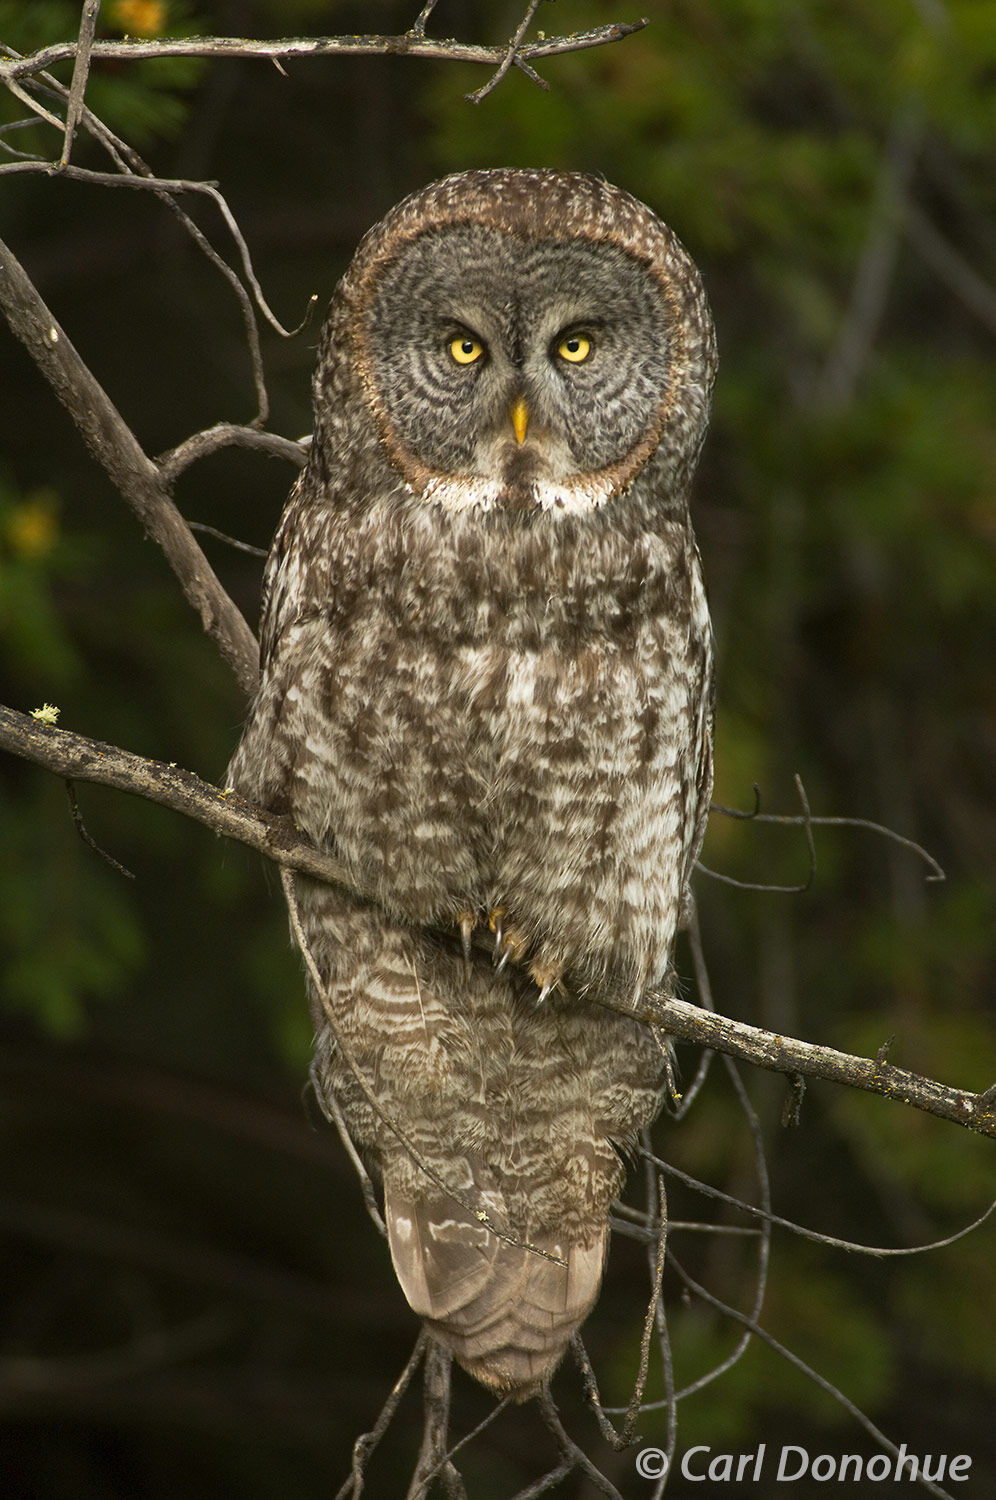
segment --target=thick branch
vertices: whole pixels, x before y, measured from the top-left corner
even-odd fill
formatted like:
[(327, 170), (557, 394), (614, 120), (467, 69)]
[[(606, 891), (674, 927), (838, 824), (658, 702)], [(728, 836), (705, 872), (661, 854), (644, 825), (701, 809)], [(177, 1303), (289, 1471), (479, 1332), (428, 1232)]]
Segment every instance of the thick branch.
[[(628, 1011), (638, 1019), (663, 1029), (672, 1037), (708, 1047), (772, 1071), (819, 1078), (884, 1096), (963, 1125), (981, 1134), (996, 1138), (996, 1096), (952, 1088), (889, 1064), (883, 1056), (866, 1060), (828, 1047), (772, 1033), (717, 1014), (676, 998), (660, 999), (644, 996)], [(611, 1009), (626, 1010), (622, 1004), (612, 1004)]]
[(254, 690), (258, 674), (258, 647), (249, 626), (222, 586), (173, 501), (166, 480), (140, 447), (137, 439), (54, 318), (13, 253), (0, 240), (0, 305), (14, 333), (22, 342), (70, 414), (92, 452), (167, 558), (189, 602), (199, 613), (205, 631), (213, 638), (246, 692)]
[[(273, 817), (187, 772), (39, 722), (31, 716), (0, 706), (0, 746), (65, 778), (100, 783), (160, 803), (254, 849), (277, 864), (343, 887), (357, 900), (374, 900), (373, 890), (362, 890), (338, 859), (317, 849), (285, 820)], [(996, 1138), (996, 1088), (982, 1094), (951, 1088), (891, 1065), (884, 1058), (864, 1059), (793, 1038), (777, 1035), (676, 999), (644, 996), (631, 1006), (612, 1004), (610, 1008), (660, 1028), (678, 1039), (706, 1046), (769, 1070), (821, 1078), (881, 1095)]]

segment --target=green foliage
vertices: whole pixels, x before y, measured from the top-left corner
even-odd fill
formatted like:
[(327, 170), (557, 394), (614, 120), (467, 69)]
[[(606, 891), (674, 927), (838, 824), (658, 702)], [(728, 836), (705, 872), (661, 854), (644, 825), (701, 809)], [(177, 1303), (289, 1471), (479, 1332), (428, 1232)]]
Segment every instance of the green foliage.
[[(124, 64), (93, 62), (88, 82), (86, 103), (96, 116), (132, 146), (142, 150), (156, 140), (177, 137), (189, 115), (189, 95), (203, 74), (203, 61), (189, 58), (165, 58)], [(72, 0), (33, 0), (29, 6), (16, 0), (0, 0), (0, 39), (23, 55), (74, 38), (79, 24), (80, 6)], [(203, 27), (190, 7), (172, 0), (112, 0), (102, 8), (97, 38), (197, 35)], [(5, 138), (21, 152), (50, 157), (60, 154), (61, 145), (53, 127), (39, 123)], [(5, 91), (0, 91), (0, 125), (31, 117), (29, 107)], [(50, 74), (67, 88), (72, 76), (72, 62), (54, 63)]]
[(121, 890), (122, 878), (94, 868), (93, 855), (80, 842), (68, 818), (63, 789), (55, 782), (33, 795), (4, 820), (4, 868), (0, 906), (0, 951), (5, 955), (3, 1008), (11, 1014), (24, 1013), (57, 1039), (75, 1038), (87, 1029), (89, 1004), (120, 998), (144, 959), (144, 943), (133, 909)]

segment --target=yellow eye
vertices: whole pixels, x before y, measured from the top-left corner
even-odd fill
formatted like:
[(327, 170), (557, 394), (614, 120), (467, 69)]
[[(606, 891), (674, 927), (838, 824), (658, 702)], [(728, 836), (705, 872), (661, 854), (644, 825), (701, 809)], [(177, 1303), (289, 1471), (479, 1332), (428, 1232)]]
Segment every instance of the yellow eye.
[(452, 357), (459, 365), (469, 365), (480, 359), (484, 352), (483, 345), (477, 340), (468, 336), (463, 336), (450, 341), (449, 349)]
[(591, 342), (587, 337), (581, 334), (572, 334), (561, 340), (558, 346), (557, 352), (560, 357), (571, 363), (580, 363), (587, 359), (591, 352)]

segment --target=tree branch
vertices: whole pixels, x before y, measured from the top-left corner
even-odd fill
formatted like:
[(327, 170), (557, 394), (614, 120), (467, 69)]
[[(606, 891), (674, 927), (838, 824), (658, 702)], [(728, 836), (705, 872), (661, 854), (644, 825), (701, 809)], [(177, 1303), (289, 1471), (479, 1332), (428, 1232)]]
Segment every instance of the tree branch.
[(78, 354), (9, 248), (0, 240), (0, 308), (79, 429), (87, 445), (141, 521), (148, 534), (162, 549), (186, 596), (246, 692), (254, 690), (258, 674), (258, 647), (248, 624), (222, 586), (174, 502), (165, 477), (143, 450), (112, 401)]
[[(67, 779), (93, 782), (126, 791), (168, 807), (256, 850), (278, 865), (339, 886), (358, 901), (373, 902), (375, 891), (363, 889), (340, 861), (315, 847), (286, 820), (277, 818), (175, 766), (149, 760), (38, 721), (33, 717), (0, 705), (0, 746)], [(875, 1059), (863, 1059), (831, 1048), (772, 1033), (678, 999), (648, 994), (630, 1004), (620, 1001), (597, 1003), (660, 1029), (680, 1040), (708, 1047), (771, 1071), (815, 1077), (871, 1092), (956, 1123), (979, 1134), (996, 1138), (996, 1087), (979, 1093), (953, 1088), (887, 1063), (884, 1046)], [(441, 942), (451, 941), (445, 934), (426, 934)], [(491, 962), (483, 952), (479, 961)]]
[(72, 81), (67, 106), (64, 140), (61, 162), (62, 167), (68, 165), (77, 128), (83, 115), (85, 93), (101, 0), (84, 0), (83, 12), (80, 25)]
[[(114, 40), (101, 38), (90, 47), (90, 59), (120, 62), (170, 57), (280, 60), (344, 55), (355, 56), (377, 55), (402, 56), (500, 66), (505, 62), (509, 46), (480, 46), (449, 39), (431, 39), (416, 29), (397, 36), (366, 35), (262, 40), (227, 37), (202, 37)], [(650, 24), (647, 17), (631, 23), (615, 23), (564, 36), (546, 38), (518, 47), (516, 55), (526, 61), (585, 50), (618, 41)], [(24, 78), (76, 57), (77, 42), (58, 43), (26, 55), (0, 60), (0, 83)]]

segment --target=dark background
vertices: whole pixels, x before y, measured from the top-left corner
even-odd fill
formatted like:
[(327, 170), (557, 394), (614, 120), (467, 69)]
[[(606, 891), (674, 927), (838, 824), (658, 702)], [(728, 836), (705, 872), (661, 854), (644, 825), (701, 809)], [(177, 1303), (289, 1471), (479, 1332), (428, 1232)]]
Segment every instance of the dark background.
[[(722, 371), (695, 505), (720, 654), (716, 801), (795, 814), (798, 771), (815, 813), (872, 818), (927, 846), (948, 876), (936, 885), (917, 856), (865, 830), (818, 829), (816, 878), (800, 896), (740, 892), (700, 878), (701, 922), (717, 1008), (765, 1027), (868, 1055), (894, 1034), (892, 1062), (974, 1090), (996, 1078), (992, 1001), (993, 852), (996, 235), (996, 27), (971, 0), (758, 6), (749, 0), (651, 5), (652, 26), (618, 45), (547, 61), (548, 94), (515, 70), (479, 107), (462, 101), (484, 69), (400, 58), (299, 61), (95, 65), (87, 100), (164, 175), (217, 180), (238, 219), (273, 310), (296, 325), (314, 291), (323, 309), (361, 233), (400, 197), (437, 174), (471, 165), (550, 165), (597, 170), (645, 199), (675, 228), (702, 268), (719, 330)], [(60, 781), (5, 757), (0, 769), (0, 1486), (5, 1497), (330, 1496), (347, 1475), (352, 1440), (371, 1426), (417, 1332), (343, 1154), (302, 1093), (311, 1041), (307, 1009), (274, 874), (248, 853), (161, 809), (91, 786), (78, 788), (88, 832), (137, 877), (125, 881), (78, 840)], [(162, 562), (18, 344), (0, 335), (0, 697), (21, 710), (57, 703), (63, 726), (221, 779), (245, 703)], [(0, 180), (0, 231), (150, 454), (218, 420), (249, 421), (255, 408), (234, 295), (152, 196), (20, 174)], [(763, 1325), (914, 1453), (972, 1454), (972, 1477), (956, 1493), (983, 1497), (995, 1483), (993, 1227), (917, 1258), (873, 1261), (776, 1233)], [(809, 1088), (797, 1130), (778, 1128), (784, 1082), (743, 1070), (764, 1129), (776, 1211), (811, 1227), (876, 1246), (924, 1244), (970, 1222), (993, 1196), (993, 1146), (943, 1122), (825, 1084)], [(734, 1369), (680, 1403), (679, 1445), (742, 1453), (762, 1439), (834, 1454), (875, 1451), (863, 1430), (805, 1376), (756, 1342)], [(153, 28), (248, 36), (405, 31), (417, 3), (107, 4), (101, 35)], [(284, 462), (232, 451), (190, 469), (176, 491), (184, 513), (265, 548), (294, 473)], [(720, 1063), (684, 1123), (656, 1130), (661, 1154), (728, 1193), (757, 1196), (750, 1133)], [(644, 1251), (618, 1239), (601, 1305), (585, 1331), (609, 1402), (624, 1403), (634, 1374), (646, 1276)], [(551, 1440), (531, 1410), (505, 1418), (460, 1456), (471, 1497), (509, 1496), (555, 1463)], [(703, 860), (746, 880), (792, 883), (808, 872), (802, 834), (713, 816)], [(274, 432), (307, 433), (318, 313), (294, 340), (263, 332)], [(739, 1329), (696, 1302), (665, 1281), (679, 1384), (695, 1379), (731, 1352)], [(719, 1297), (750, 1307), (754, 1251), (742, 1241), (675, 1229), (674, 1251)], [(0, 38), (21, 51), (76, 35), (78, 5), (0, 3)], [(521, 5), (439, 2), (430, 32), (496, 44), (514, 31)], [(370, 1473), (370, 1495), (401, 1493), (417, 1445), (421, 1410), (411, 1394)], [(554, 1386), (572, 1432), (629, 1497), (650, 1487), (598, 1440), (567, 1369)], [(248, 618), (256, 621), (260, 562), (207, 538), (204, 548)], [(563, 0), (536, 16), (550, 34), (639, 16), (639, 6)], [(669, 1206), (677, 1220), (744, 1221), (676, 1187)], [(465, 1433), (490, 1403), (459, 1378), (453, 1431)], [(53, 130), (2, 138), (52, 159), (60, 148)], [(230, 253), (218, 216), (194, 204), (197, 222)], [(641, 1420), (644, 1442), (663, 1444), (664, 1415)], [(73, 159), (102, 170), (107, 161), (82, 138)], [(723, 1495), (784, 1493), (768, 1484), (722, 1486)], [(692, 997), (691, 958), (682, 947), (678, 967)]]

